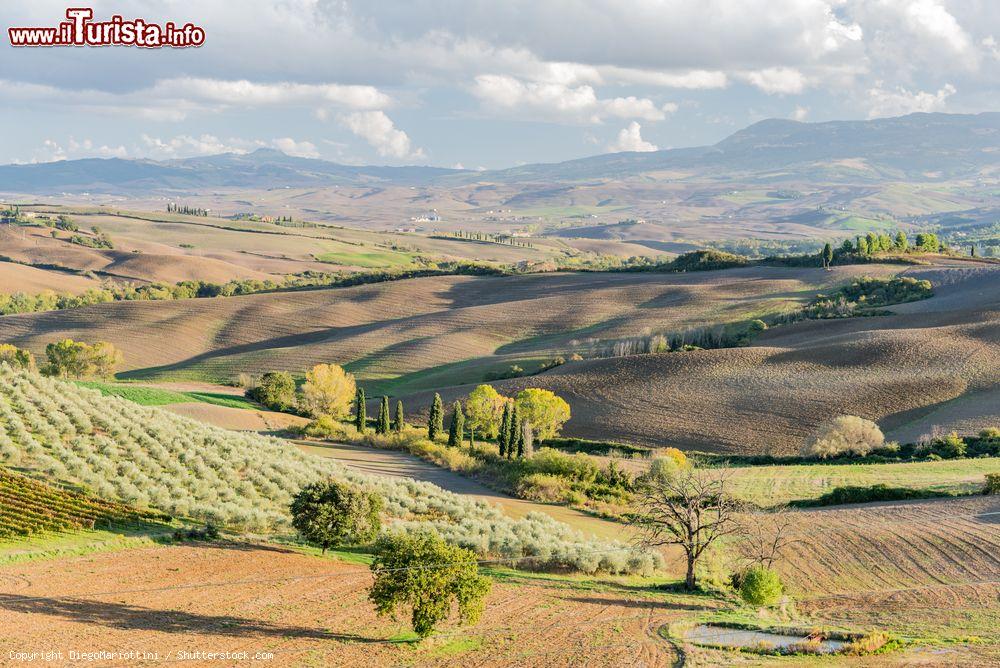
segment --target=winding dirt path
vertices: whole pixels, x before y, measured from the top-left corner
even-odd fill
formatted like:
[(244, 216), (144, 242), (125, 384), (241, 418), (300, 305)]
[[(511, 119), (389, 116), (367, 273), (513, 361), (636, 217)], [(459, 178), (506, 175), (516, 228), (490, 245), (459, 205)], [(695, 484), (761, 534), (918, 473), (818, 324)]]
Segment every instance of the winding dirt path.
[(475, 481), (422, 460), (410, 454), (398, 451), (377, 449), (357, 445), (293, 441), (303, 450), (312, 454), (333, 458), (360, 472), (399, 478), (409, 478), (429, 482), (454, 493), (481, 499), (501, 506), (505, 513), (515, 518), (522, 518), (530, 512), (542, 512), (579, 530), (598, 538), (625, 541), (629, 540), (628, 529), (619, 523), (598, 518), (564, 506), (534, 502), (514, 498), (491, 489)]

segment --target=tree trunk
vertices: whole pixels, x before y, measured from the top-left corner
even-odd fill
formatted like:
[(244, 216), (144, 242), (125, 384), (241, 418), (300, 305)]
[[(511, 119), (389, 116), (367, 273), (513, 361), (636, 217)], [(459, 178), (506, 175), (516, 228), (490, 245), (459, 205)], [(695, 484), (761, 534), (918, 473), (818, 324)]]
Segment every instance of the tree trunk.
[(689, 590), (694, 590), (696, 587), (696, 580), (694, 568), (695, 568), (695, 560), (693, 555), (689, 553), (687, 556), (687, 568), (685, 582), (685, 587)]

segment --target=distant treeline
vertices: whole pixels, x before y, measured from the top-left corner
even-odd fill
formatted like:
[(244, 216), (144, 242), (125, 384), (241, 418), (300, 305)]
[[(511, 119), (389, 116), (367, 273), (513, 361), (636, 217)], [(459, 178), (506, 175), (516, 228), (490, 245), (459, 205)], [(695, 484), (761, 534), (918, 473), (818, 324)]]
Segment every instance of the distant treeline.
[(340, 272), (332, 273), (309, 271), (285, 277), (281, 280), (242, 279), (221, 283), (201, 281), (184, 281), (173, 284), (160, 283), (140, 285), (108, 283), (100, 288), (89, 289), (80, 294), (62, 294), (50, 291), (33, 294), (20, 292), (9, 295), (0, 295), (0, 315), (58, 310), (116, 301), (139, 301), (221, 297), (269, 292), (353, 286), (414, 278), (449, 275), (498, 276), (511, 273), (503, 267), (471, 263), (439, 263), (436, 268), (385, 270), (351, 273)]
[(472, 232), (460, 230), (455, 233), (431, 235), (434, 238), (442, 238), (452, 240), (471, 241), (475, 242), (490, 243), (528, 248), (533, 248), (533, 245), (527, 241), (523, 241), (513, 235), (505, 234), (497, 234), (481, 232)]
[(168, 203), (166, 209), (167, 213), (178, 213), (187, 215), (207, 217), (209, 213), (207, 209), (192, 207), (185, 205), (180, 205), (173, 203)]

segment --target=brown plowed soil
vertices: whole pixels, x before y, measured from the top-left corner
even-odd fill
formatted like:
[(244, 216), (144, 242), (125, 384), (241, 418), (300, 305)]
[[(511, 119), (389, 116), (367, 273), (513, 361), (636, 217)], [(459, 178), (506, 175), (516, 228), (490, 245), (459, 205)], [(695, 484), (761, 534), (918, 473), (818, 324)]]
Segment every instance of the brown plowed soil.
[[(550, 584), (529, 577), (524, 584), (495, 583), (480, 624), (465, 629), (446, 624), (440, 635), (417, 646), (389, 640), (407, 628), (407, 623), (377, 618), (365, 594), (371, 578), (366, 566), (316, 558), (277, 547), (219, 543), (138, 549), (20, 565), (5, 569), (0, 592), (0, 624), (5, 630), (3, 648), (17, 651), (54, 650), (68, 651), (131, 650), (159, 653), (159, 660), (179, 661), (178, 652), (250, 652), (249, 661), (187, 661), (185, 665), (364, 666), (413, 665), (456, 666), (671, 666), (676, 657), (672, 646), (654, 635), (658, 627), (691, 611), (691, 605), (663, 603), (625, 590), (589, 591)], [(87, 665), (152, 665), (158, 661), (98, 661)], [(252, 661), (255, 652), (272, 652), (272, 660)], [(5, 583), (18, 581), (17, 591)]]

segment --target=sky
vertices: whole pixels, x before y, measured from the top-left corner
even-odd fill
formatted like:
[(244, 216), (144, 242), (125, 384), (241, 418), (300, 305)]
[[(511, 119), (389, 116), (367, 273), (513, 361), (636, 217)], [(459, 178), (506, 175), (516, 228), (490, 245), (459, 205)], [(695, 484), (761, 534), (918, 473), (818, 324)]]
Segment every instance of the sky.
[[(0, 163), (25, 163), (91, 157), (170, 159), (268, 148), (350, 164), (419, 164), (476, 169), (558, 161), (615, 151), (644, 151), (709, 144), (761, 119), (777, 117), (809, 122), (886, 117), (922, 111), (965, 113), (1000, 110), (1000, 0), (310, 0), (93, 1), (95, 21), (118, 15), (161, 23), (193, 23), (205, 29), (205, 45), (186, 49), (143, 49), (125, 46), (16, 48), (0, 36)], [(54, 26), (65, 19), (66, 4), (40, 0), (5, 0), (0, 6), (3, 27)]]

